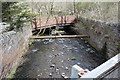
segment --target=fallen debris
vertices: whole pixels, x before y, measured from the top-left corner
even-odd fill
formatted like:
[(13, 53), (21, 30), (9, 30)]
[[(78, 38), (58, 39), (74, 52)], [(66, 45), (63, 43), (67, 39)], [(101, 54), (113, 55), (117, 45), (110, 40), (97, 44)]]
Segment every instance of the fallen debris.
[(71, 60), (76, 60), (77, 58), (76, 57), (72, 57)]
[(79, 62), (75, 63), (79, 65), (81, 63)]

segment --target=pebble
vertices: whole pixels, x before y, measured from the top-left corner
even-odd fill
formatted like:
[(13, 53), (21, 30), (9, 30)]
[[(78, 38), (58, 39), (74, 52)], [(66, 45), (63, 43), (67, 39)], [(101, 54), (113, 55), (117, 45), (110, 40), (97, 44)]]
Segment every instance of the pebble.
[(49, 76), (52, 76), (52, 73), (50, 73)]
[(62, 76), (65, 76), (65, 73), (62, 73)]
[(86, 40), (85, 43), (88, 43)]
[(65, 60), (61, 60), (62, 64), (64, 61)]
[(56, 71), (59, 71), (59, 68), (56, 68)]
[(40, 76), (39, 74), (38, 76)]
[(44, 42), (45, 45), (49, 43), (50, 42)]
[(92, 49), (88, 48), (86, 50), (87, 52), (91, 50)]
[(68, 67), (65, 67), (66, 70), (68, 70)]
[(37, 76), (41, 76), (43, 74), (41, 73)]
[(90, 47), (90, 45), (87, 45), (87, 47)]
[(53, 64), (49, 67), (55, 67), (55, 64)]
[(84, 39), (82, 38), (81, 38), (82, 40)]
[(71, 58), (68, 58), (68, 62), (70, 59)]
[(81, 49), (85, 48), (83, 47), (85, 46), (80, 46)]
[(48, 56), (51, 58), (54, 56), (50, 55)]
[(95, 51), (91, 50), (90, 53), (95, 53)]
[(41, 41), (39, 38), (37, 41)]
[(69, 77), (65, 76), (63, 78), (67, 79)]
[(67, 78), (69, 77), (65, 76), (65, 72), (64, 74), (63, 72), (61, 76), (66, 79)]
[(39, 50), (38, 49), (34, 49), (31, 51), (35, 52)]

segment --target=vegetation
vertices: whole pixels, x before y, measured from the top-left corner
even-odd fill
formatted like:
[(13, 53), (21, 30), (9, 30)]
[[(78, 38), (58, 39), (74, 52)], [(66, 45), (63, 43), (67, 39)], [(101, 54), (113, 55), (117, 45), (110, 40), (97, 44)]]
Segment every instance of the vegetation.
[(2, 5), (2, 22), (6, 22), (6, 23), (10, 24), (10, 27), (7, 28), (8, 31), (15, 29), (15, 28), (18, 29), (22, 28), (25, 23), (31, 21), (32, 19), (35, 15), (31, 13), (30, 12), (26, 4), (18, 2), (3, 2)]
[(76, 7), (78, 14), (82, 16), (90, 19), (94, 19), (106, 21), (111, 22), (118, 22), (118, 3), (112, 2), (95, 2), (97, 3), (93, 2), (78, 2), (77, 4), (76, 2)]
[(76, 57), (72, 57), (71, 60), (76, 60), (77, 58)]

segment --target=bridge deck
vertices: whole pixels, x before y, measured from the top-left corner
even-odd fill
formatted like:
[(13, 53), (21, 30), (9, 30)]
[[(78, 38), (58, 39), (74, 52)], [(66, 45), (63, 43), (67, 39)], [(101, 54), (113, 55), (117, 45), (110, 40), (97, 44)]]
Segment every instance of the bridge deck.
[(58, 25), (68, 25), (75, 22), (76, 16), (72, 15), (67, 16), (69, 15), (65, 16), (53, 16), (40, 18), (36, 18), (33, 22), (33, 28), (39, 28), (43, 29), (44, 28), (48, 28)]

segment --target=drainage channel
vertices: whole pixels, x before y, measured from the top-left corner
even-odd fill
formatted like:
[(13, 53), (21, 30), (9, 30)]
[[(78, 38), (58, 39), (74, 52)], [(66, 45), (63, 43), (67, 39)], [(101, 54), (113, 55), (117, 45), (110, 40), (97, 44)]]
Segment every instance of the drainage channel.
[[(33, 44), (30, 47), (27, 52), (23, 57), (22, 61), (21, 62), (22, 64), (18, 67), (16, 71), (15, 78), (63, 78), (63, 74), (64, 76), (64, 78), (70, 78), (71, 70), (72, 66), (76, 64), (80, 66), (84, 69), (92, 70), (104, 62), (105, 62), (105, 60), (103, 56), (87, 43), (87, 41), (84, 41), (83, 38), (58, 38), (54, 39), (39, 39), (35, 40)], [(68, 31), (70, 32), (65, 34), (73, 34), (75, 33), (71, 33), (69, 29)], [(66, 30), (65, 31), (66, 33)]]

